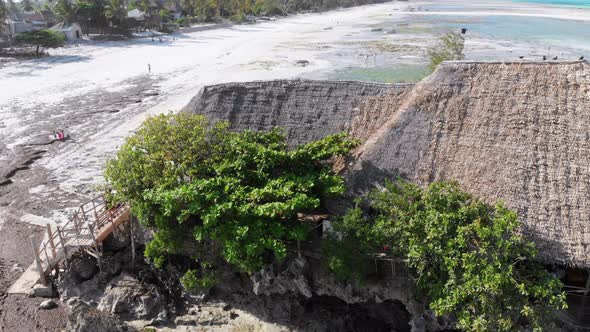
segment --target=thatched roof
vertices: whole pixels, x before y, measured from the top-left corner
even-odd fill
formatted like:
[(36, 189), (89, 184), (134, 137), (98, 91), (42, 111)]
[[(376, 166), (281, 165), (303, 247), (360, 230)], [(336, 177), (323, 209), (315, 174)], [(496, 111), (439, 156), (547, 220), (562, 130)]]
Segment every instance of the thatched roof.
[(387, 112), (398, 109), (394, 107), (377, 107), (382, 111), (378, 119), (374, 114), (365, 114), (362, 110), (375, 108), (370, 106), (391, 104), (401, 101), (403, 94), (411, 89), (412, 85), (406, 84), (384, 84), (360, 82), (293, 80), (276, 80), (240, 83), (229, 83), (204, 87), (200, 92), (183, 110), (187, 112), (203, 114), (213, 120), (221, 119), (229, 121), (234, 130), (267, 130), (277, 126), (283, 129), (291, 146), (320, 139), (328, 135), (344, 131), (352, 132), (360, 138), (366, 138), (370, 130), (376, 130), (389, 116)]
[(291, 144), (305, 143), (342, 130), (348, 131), (365, 142), (356, 152), (357, 159), (349, 166), (345, 174), (353, 191), (361, 192), (386, 178), (401, 176), (421, 184), (443, 179), (458, 181), (463, 189), (489, 202), (503, 201), (518, 212), (524, 234), (536, 242), (540, 250), (539, 258), (547, 262), (590, 268), (590, 84), (590, 65), (584, 61), (571, 62), (545, 62), (489, 63), (451, 62), (442, 64), (435, 73), (416, 85), (389, 85), (353, 82), (305, 81), (278, 81), (228, 84), (207, 87), (186, 107), (187, 111), (205, 114), (212, 119), (228, 119), (235, 129), (267, 130), (275, 126), (284, 127)]
[(375, 180), (398, 175), (422, 184), (442, 179), (457, 180), (466, 191), (491, 202), (501, 200), (509, 207), (517, 210), (523, 226), (521, 231), (536, 242), (540, 250), (540, 259), (549, 262), (590, 268), (590, 103), (590, 65), (581, 62), (486, 63), (451, 62), (443, 64), (435, 73), (415, 86), (402, 104), (382, 127), (368, 139), (358, 151), (358, 159), (347, 173), (355, 190), (362, 190)]

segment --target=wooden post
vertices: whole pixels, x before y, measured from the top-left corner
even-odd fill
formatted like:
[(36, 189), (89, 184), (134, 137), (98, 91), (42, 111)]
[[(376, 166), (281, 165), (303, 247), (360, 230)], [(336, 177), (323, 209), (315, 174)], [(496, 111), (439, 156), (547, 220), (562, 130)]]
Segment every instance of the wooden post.
[(376, 256), (372, 257), (374, 258), (375, 270), (375, 274), (378, 275), (378, 267), (377, 258)]
[(100, 255), (98, 244), (98, 243), (94, 234), (93, 226), (92, 226), (89, 222), (88, 227), (90, 231), (90, 234), (93, 240), (93, 242), (96, 252), (97, 263), (100, 271), (102, 271)]
[(51, 247), (53, 257), (55, 258), (57, 255), (55, 244), (53, 239), (53, 235), (50, 224), (48, 222), (46, 225), (49, 239), (49, 243)]
[(51, 271), (51, 261), (47, 252), (47, 248), (45, 247), (44, 246), (43, 250), (45, 254), (45, 259), (46, 257), (48, 267), (48, 271)]
[(109, 220), (110, 220), (113, 236), (116, 236), (116, 232), (114, 224), (115, 217), (114, 219), (113, 214), (111, 210), (108, 210)]
[(86, 220), (86, 212), (84, 210), (84, 205), (81, 205), (80, 208), (80, 210), (82, 214), (82, 219), (85, 220)]
[(97, 218), (98, 220), (98, 216), (96, 210), (95, 200), (94, 199), (91, 201), (93, 206), (93, 212), (96, 220)]
[(73, 217), (72, 219), (73, 219), (75, 229), (78, 234), (79, 230), (78, 215), (78, 212), (76, 212)]
[(39, 253), (38, 248), (35, 243), (34, 237), (32, 234), (30, 237), (30, 241), (34, 255), (35, 259), (36, 266), (38, 271), (39, 277), (41, 284), (46, 285), (47, 284), (44, 273), (40, 258), (39, 257)]
[(57, 230), (58, 236), (64, 252), (64, 256), (66, 261), (66, 264), (69, 265), (69, 259), (65, 241), (63, 237), (59, 226), (57, 226)]
[(136, 269), (135, 268), (135, 248), (134, 235), (133, 218), (131, 212), (130, 213), (129, 217), (130, 227), (131, 244), (132, 256), (132, 270)]

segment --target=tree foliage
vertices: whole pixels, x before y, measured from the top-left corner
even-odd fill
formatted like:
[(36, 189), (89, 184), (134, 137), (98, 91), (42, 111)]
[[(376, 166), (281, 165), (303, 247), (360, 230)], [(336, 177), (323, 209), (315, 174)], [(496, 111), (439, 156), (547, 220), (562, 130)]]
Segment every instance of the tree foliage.
[(103, 14), (107, 21), (111, 23), (111, 24), (115, 24), (120, 25), (127, 15), (127, 10), (124, 1), (120, 0), (109, 0), (104, 7)]
[(379, 2), (374, 0), (182, 0), (182, 5), (188, 13), (193, 14), (201, 20), (212, 20), (219, 17), (228, 18), (240, 17), (249, 14), (260, 15), (264, 14), (269, 15), (285, 15), (291, 12), (306, 11), (322, 11), (340, 7), (347, 7), (355, 5), (367, 4)]
[(8, 8), (4, 0), (0, 0), (0, 34), (1, 36), (4, 32), (4, 28), (3, 24), (8, 16)]
[(19, 9), (15, 2), (12, 0), (8, 0), (6, 1), (6, 5), (8, 12), (8, 13), (12, 14), (17, 13)]
[(76, 9), (72, 3), (68, 0), (58, 0), (56, 4), (53, 9), (55, 16), (62, 22), (66, 25), (72, 23), (76, 13)]
[(463, 54), (465, 42), (463, 35), (459, 33), (452, 32), (448, 33), (441, 37), (438, 44), (428, 50), (428, 56), (430, 61), (429, 68), (434, 71), (438, 65), (445, 61), (456, 60), (460, 60), (464, 59), (464, 54)]
[[(130, 202), (134, 213), (146, 225), (155, 229), (154, 240), (146, 247), (146, 255), (162, 266), (168, 254), (178, 253), (186, 245), (208, 249), (200, 256), (196, 255), (196, 261), (211, 261), (218, 251), (221, 258), (245, 271), (254, 271), (266, 263), (286, 258), (288, 241), (304, 239), (307, 233), (306, 225), (298, 220), (298, 214), (320, 208), (324, 198), (341, 194), (344, 190), (343, 180), (332, 172), (328, 159), (347, 153), (357, 144), (342, 134), (329, 136), (321, 140), (291, 149), (287, 148), (284, 135), (277, 129), (266, 132), (231, 132), (225, 122), (210, 124), (203, 116), (182, 114), (164, 115), (148, 119), (134, 136), (127, 139), (115, 158), (107, 163), (105, 178), (115, 191), (115, 200)], [(197, 285), (192, 271), (185, 281)]]
[(22, 0), (20, 4), (23, 11), (33, 11), (34, 9), (33, 2), (30, 0)]
[(74, 16), (77, 22), (80, 22), (85, 29), (85, 31), (88, 35), (91, 24), (97, 25), (97, 22), (101, 21), (103, 8), (95, 1), (86, 0), (88, 1), (76, 1), (74, 8), (75, 14)]
[(38, 31), (32, 31), (20, 33), (16, 35), (15, 40), (17, 43), (21, 44), (35, 47), (35, 51), (36, 55), (40, 55), (40, 48), (55, 48), (63, 46), (65, 41), (65, 37), (61, 34), (57, 32), (49, 30), (40, 30)]
[[(463, 192), (453, 183), (434, 183), (425, 190), (416, 185), (401, 181), (387, 183), (384, 189), (374, 191), (370, 196), (370, 209), (373, 215), (365, 216), (359, 207), (352, 209), (342, 221), (336, 224), (336, 229), (342, 233), (344, 241), (357, 242), (361, 255), (376, 252), (384, 245), (388, 245), (399, 255), (404, 258), (416, 281), (419, 290), (431, 300), (430, 307), (439, 315), (454, 314), (458, 321), (458, 328), (473, 331), (509, 331), (528, 327), (539, 331), (548, 326), (553, 310), (565, 308), (565, 297), (560, 280), (549, 275), (541, 265), (533, 261), (536, 251), (534, 244), (524, 240), (516, 234), (518, 224), (517, 215), (500, 204), (493, 206), (478, 200)], [(340, 259), (350, 255), (345, 251), (332, 250), (329, 259), (338, 262), (330, 267), (345, 276), (350, 267), (347, 263), (357, 264), (349, 259)]]

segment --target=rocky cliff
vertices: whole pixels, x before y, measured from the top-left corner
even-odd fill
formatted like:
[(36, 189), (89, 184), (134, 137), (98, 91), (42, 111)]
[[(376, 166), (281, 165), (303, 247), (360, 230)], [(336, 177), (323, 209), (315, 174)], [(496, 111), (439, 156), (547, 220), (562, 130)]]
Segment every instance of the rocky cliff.
[(188, 111), (204, 114), (213, 119), (229, 120), (234, 128), (260, 130), (276, 126), (284, 127), (292, 144), (307, 142), (340, 131), (347, 131), (364, 142), (356, 152), (356, 160), (345, 173), (353, 191), (363, 191), (385, 178), (400, 176), (422, 184), (444, 179), (458, 181), (464, 189), (481, 198), (493, 202), (500, 200), (519, 213), (523, 233), (535, 241), (540, 249), (540, 258), (547, 262), (582, 267), (590, 266), (590, 155), (590, 67), (586, 61), (568, 62), (471, 63), (467, 62), (445, 63), (432, 75), (416, 85), (390, 85), (347, 82), (278, 81), (220, 85), (205, 88), (187, 107)]
[[(81, 255), (74, 256), (67, 271), (61, 275), (58, 288), (61, 299), (70, 309), (68, 330), (82, 332), (109, 331), (202, 331), (394, 331), (398, 332), (442, 330), (453, 326), (447, 319), (435, 317), (424, 305), (402, 266), (397, 265), (393, 276), (391, 262), (376, 260), (367, 273), (372, 276), (362, 287), (338, 281), (333, 274), (327, 271), (316, 255), (304, 251), (301, 258), (292, 251), (284, 262), (270, 265), (251, 275), (240, 273), (230, 266), (220, 266), (217, 276), (218, 284), (211, 289), (200, 293), (186, 293), (179, 283), (183, 263), (173, 258), (161, 269), (156, 269), (138, 256), (134, 265), (129, 244), (129, 228), (119, 228), (116, 236), (112, 235), (105, 244), (101, 272), (93, 258)], [(138, 243), (140, 252), (143, 247)]]

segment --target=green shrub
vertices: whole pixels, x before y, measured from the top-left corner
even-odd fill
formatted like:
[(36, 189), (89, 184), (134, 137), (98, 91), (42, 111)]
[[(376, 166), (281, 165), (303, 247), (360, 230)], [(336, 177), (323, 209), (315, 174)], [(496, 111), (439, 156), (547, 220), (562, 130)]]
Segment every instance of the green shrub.
[[(341, 222), (334, 226), (348, 242), (356, 240), (360, 252), (356, 256), (379, 251), (383, 245), (391, 246), (407, 263), (420, 291), (431, 300), (430, 307), (438, 315), (453, 314), (457, 319), (459, 328), (472, 331), (507, 331), (528, 328), (539, 330), (550, 327), (553, 311), (567, 307), (561, 282), (547, 273), (542, 265), (535, 262), (536, 250), (534, 245), (518, 236), (516, 232), (518, 225), (517, 215), (500, 204), (493, 206), (480, 201), (461, 191), (456, 183), (434, 183), (426, 189), (402, 181), (386, 184), (384, 189), (373, 191), (370, 197), (371, 216), (364, 216), (358, 208), (351, 210)], [(344, 260), (330, 266), (338, 273), (353, 277), (348, 271), (354, 268), (357, 262)], [(332, 261), (339, 256), (333, 255), (327, 258)], [(345, 244), (343, 252), (349, 252)]]
[(240, 13), (235, 14), (230, 17), (230, 20), (234, 23), (242, 23), (246, 20), (245, 16), (242, 12), (238, 12)]
[(259, 16), (261, 15), (266, 14), (266, 9), (263, 3), (261, 2), (257, 2), (254, 6), (252, 10), (253, 15)]
[(177, 19), (176, 22), (179, 26), (185, 27), (190, 26), (190, 22), (188, 18), (182, 17)]
[(15, 38), (16, 43), (35, 47), (35, 54), (38, 55), (40, 54), (40, 48), (55, 48), (63, 46), (65, 41), (65, 37), (63, 34), (50, 30), (41, 30), (37, 31), (30, 31), (17, 34)]
[(161, 267), (168, 255), (178, 253), (189, 246), (218, 248), (219, 252), (205, 251), (199, 259), (214, 260), (210, 257), (218, 254), (229, 263), (249, 272), (259, 269), (264, 264), (285, 258), (287, 254), (287, 241), (301, 240), (307, 236), (307, 224), (300, 222), (297, 215), (320, 208), (325, 198), (337, 196), (344, 192), (344, 183), (341, 177), (334, 174), (327, 161), (336, 156), (347, 154), (358, 143), (341, 134), (329, 136), (321, 140), (291, 149), (287, 148), (284, 135), (278, 130), (263, 132), (231, 132), (225, 122), (210, 124), (203, 116), (182, 113), (158, 116), (148, 119), (135, 134), (127, 139), (115, 158), (107, 163), (105, 178), (114, 191), (114, 200), (130, 202), (134, 213), (142, 223), (154, 230), (154, 240), (147, 245), (145, 254)]
[(465, 40), (463, 36), (459, 33), (447, 33), (442, 37), (437, 45), (429, 49), (428, 52), (429, 62), (430, 60), (429, 68), (434, 71), (441, 63), (445, 61), (456, 60), (460, 60), (464, 59), (463, 49), (464, 51)]
[(196, 292), (205, 291), (209, 289), (214, 286), (218, 282), (213, 272), (211, 272), (206, 266), (203, 272), (199, 272), (196, 270), (189, 270), (182, 276), (180, 280), (185, 289), (191, 292)]

